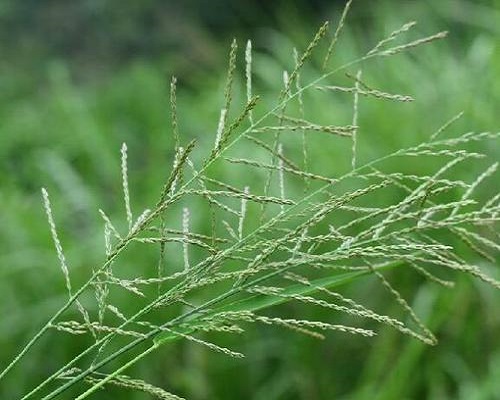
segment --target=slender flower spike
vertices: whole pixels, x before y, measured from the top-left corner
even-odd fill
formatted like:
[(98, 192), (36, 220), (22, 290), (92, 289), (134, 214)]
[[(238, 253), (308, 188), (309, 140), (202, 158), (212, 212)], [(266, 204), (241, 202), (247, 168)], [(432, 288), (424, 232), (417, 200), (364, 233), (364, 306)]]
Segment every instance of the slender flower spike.
[(44, 188), (42, 188), (42, 192), (43, 202), (47, 217), (52, 237), (56, 250), (57, 256), (59, 260), (61, 269), (64, 276), (69, 297), (71, 297), (72, 293), (72, 289), (71, 284), (66, 258), (63, 251), (61, 243), (58, 236), (56, 226), (53, 217), (49, 196), (47, 190)]
[[(245, 71), (246, 79), (246, 87), (247, 103), (251, 101), (252, 97), (252, 41), (248, 39), (245, 54), (245, 59), (246, 67)], [(251, 125), (253, 125), (253, 114), (251, 109), (248, 114), (249, 120)]]
[(132, 229), (133, 219), (130, 203), (129, 187), (128, 182), (128, 177), (127, 154), (127, 147), (126, 143), (123, 143), (121, 149), (121, 163), (122, 181), (124, 200), (129, 231)]
[(189, 210), (186, 206), (184, 209), (183, 207), (182, 222), (182, 231), (184, 235), (183, 249), (184, 267), (185, 271), (189, 270), (190, 268), (189, 262), (188, 243), (189, 232), (190, 216)]

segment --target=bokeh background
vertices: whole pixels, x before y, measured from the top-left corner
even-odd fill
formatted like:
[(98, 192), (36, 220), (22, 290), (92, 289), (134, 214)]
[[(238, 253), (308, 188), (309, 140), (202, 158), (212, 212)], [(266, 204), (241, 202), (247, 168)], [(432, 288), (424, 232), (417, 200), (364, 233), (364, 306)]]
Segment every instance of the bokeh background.
[[(122, 142), (129, 144), (130, 174), (133, 207), (141, 210), (154, 202), (173, 157), (168, 98), (170, 76), (177, 75), (180, 128), (183, 140), (214, 135), (222, 100), (228, 49), (233, 37), (240, 43), (239, 88), (244, 87), (242, 49), (248, 38), (253, 39), (255, 64), (254, 91), (262, 94), (279, 93), (283, 69), (293, 66), (292, 48), (303, 49), (324, 19), (338, 22), (343, 1), (213, 1), (51, 0), (0, 1), (0, 323), (0, 365), (4, 365), (65, 300), (65, 290), (41, 203), (40, 187), (49, 188), (58, 225), (75, 281), (82, 281), (102, 259), (102, 227), (97, 210), (102, 207), (117, 220), (124, 221), (120, 191), (119, 149)], [(259, 399), (500, 399), (500, 333), (499, 294), (484, 284), (467, 277), (458, 277), (455, 289), (444, 289), (402, 273), (397, 283), (417, 312), (435, 332), (441, 344), (431, 348), (383, 327), (374, 340), (334, 334), (321, 342), (283, 330), (257, 327), (241, 338), (221, 338), (223, 344), (236, 345), (248, 355), (244, 361), (230, 359), (187, 343), (178, 343), (155, 354), (129, 372), (190, 399)], [(360, 112), (360, 158), (367, 160), (422, 140), (459, 111), (465, 111), (464, 117), (453, 127), (453, 132), (499, 130), (500, 98), (500, 1), (431, 0), (427, 1), (355, 1), (332, 62), (333, 66), (360, 56), (390, 32), (412, 19), (419, 23), (411, 38), (444, 30), (451, 31), (447, 40), (363, 67), (366, 81), (383, 90), (410, 94), (418, 100), (408, 105), (362, 101)], [(43, 339), (0, 388), (1, 398), (18, 398), (46, 374), (78, 352), (86, 342), (53, 332)], [(343, 121), (351, 115), (350, 99), (321, 97), (309, 99), (306, 110), (309, 116)], [(397, 304), (378, 294), (375, 282), (367, 280), (345, 289), (347, 294), (387, 314), (397, 313)], [(318, 168), (336, 174), (336, 161), (340, 170), (349, 164), (343, 147), (333, 145), (327, 150), (318, 147), (314, 157)], [(109, 393), (97, 393), (94, 398), (147, 399), (143, 394), (112, 389)], [(304, 309), (294, 304), (286, 312), (305, 317), (329, 319), (324, 311)], [(136, 265), (153, 263), (152, 255), (137, 255), (127, 261)], [(498, 161), (500, 153), (491, 143), (480, 150)], [(304, 80), (318, 71), (320, 56), (304, 73)], [(493, 182), (479, 192), (485, 196), (499, 189)], [(466, 180), (478, 172), (465, 169), (458, 172)], [(426, 166), (401, 166), (417, 172)], [(210, 222), (200, 217), (195, 223), (201, 226)], [(498, 269), (489, 271), (498, 278)]]

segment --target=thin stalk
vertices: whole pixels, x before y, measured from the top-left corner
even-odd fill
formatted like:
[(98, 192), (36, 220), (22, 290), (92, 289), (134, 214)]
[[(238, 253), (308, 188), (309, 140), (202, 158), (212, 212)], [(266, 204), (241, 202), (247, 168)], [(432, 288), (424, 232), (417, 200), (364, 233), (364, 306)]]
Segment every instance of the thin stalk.
[(110, 380), (122, 372), (127, 369), (148, 354), (155, 350), (158, 346), (157, 344), (153, 344), (153, 345), (143, 352), (128, 362), (123, 365), (118, 369), (101, 380), (79, 396), (74, 399), (77, 400), (81, 400), (86, 398), (104, 385)]

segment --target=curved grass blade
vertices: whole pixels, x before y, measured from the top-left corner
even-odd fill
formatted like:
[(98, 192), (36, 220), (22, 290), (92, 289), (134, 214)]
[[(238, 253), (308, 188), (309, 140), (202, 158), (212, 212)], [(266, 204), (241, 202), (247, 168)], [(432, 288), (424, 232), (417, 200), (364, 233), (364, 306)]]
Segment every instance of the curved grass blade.
[[(236, 300), (227, 304), (214, 308), (210, 313), (204, 315), (204, 317), (211, 316), (222, 312), (257, 311), (293, 300), (288, 296), (313, 294), (321, 288), (331, 289), (337, 287), (348, 284), (361, 277), (373, 273), (369, 268), (365, 270), (343, 273), (310, 281), (311, 285), (306, 286), (299, 284), (290, 285), (281, 292), (279, 296), (255, 294), (244, 299)], [(165, 332), (155, 336), (154, 343), (160, 345), (183, 337), (181, 335), (177, 335), (173, 332)], [(375, 267), (375, 271), (382, 271), (398, 267), (403, 265), (407, 262), (399, 260)], [(196, 329), (187, 322), (181, 327), (175, 327), (176, 331), (183, 334), (193, 333)]]

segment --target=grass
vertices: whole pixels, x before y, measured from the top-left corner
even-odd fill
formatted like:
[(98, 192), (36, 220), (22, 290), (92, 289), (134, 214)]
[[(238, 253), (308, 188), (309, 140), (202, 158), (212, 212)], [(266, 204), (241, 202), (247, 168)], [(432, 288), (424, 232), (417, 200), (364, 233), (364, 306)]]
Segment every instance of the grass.
[[(327, 40), (325, 24), (303, 51), (270, 58), (246, 51), (246, 68), (236, 66), (242, 52), (232, 43), (223, 96), (214, 97), (216, 83), (208, 82), (206, 93), (183, 95), (180, 86), (171, 100), (170, 122), (163, 111), (168, 103), (164, 81), (154, 68), (139, 64), (102, 89), (75, 90), (62, 66), (52, 66), (52, 101), (42, 107), (17, 104), (5, 127), (13, 136), (5, 148), (10, 168), (21, 165), (13, 180), (7, 174), (3, 193), (4, 209), (20, 210), (6, 216), (5, 245), (24, 250), (5, 256), (12, 269), (3, 271), (13, 283), (3, 294), (14, 316), (19, 335), (30, 337), (45, 321), (30, 321), (32, 317), (66, 316), (51, 319), (20, 366), (6, 374), (2, 391), (17, 399), (88, 348), (93, 349), (59, 379), (53, 379), (43, 387), (44, 398), (54, 398), (66, 384), (73, 398), (84, 398), (103, 384), (110, 395), (119, 387), (127, 386), (169, 396), (140, 381), (122, 377), (126, 367), (140, 377), (150, 375), (161, 386), (190, 398), (214, 398), (225, 392), (205, 366), (213, 359), (202, 347), (236, 357), (245, 352), (251, 357), (247, 371), (261, 389), (253, 391), (241, 381), (246, 372), (235, 373), (231, 395), (271, 398), (326, 398), (333, 393), (367, 399), (374, 388), (385, 398), (399, 398), (409, 391), (407, 381), (391, 371), (405, 372), (409, 378), (426, 351), (422, 343), (436, 344), (435, 332), (455, 313), (449, 302), (456, 299), (466, 308), (473, 297), (469, 280), (460, 279), (454, 293), (434, 287), (457, 277), (448, 270), (467, 272), (498, 287), (494, 267), (498, 248), (488, 227), (498, 216), (494, 182), (495, 134), (461, 134), (472, 119), (462, 118), (441, 133), (438, 126), (457, 113), (456, 105), (438, 104), (446, 117), (430, 115), (423, 126), (417, 122), (423, 111), (405, 101), (428, 89), (402, 87), (404, 95), (395, 95), (402, 72), (407, 86), (433, 76), (432, 68), (394, 52), (412, 50), (419, 61), (420, 50), (442, 68), (445, 47), (412, 49), (418, 34), (392, 45), (393, 51), (375, 49), (371, 56), (326, 73), (320, 68), (331, 42), (339, 40), (331, 59), (335, 67), (370, 52), (370, 48), (353, 57), (348, 31), (339, 31)], [(370, 336), (382, 331), (376, 342), (391, 361), (391, 347), (404, 350), (388, 374), (380, 360), (383, 351), (374, 351), (363, 374), (350, 377), (363, 361), (356, 358), (342, 371), (329, 371), (344, 376), (335, 387), (329, 386), (329, 375), (302, 370), (294, 363), (325, 351), (325, 345), (287, 335), (285, 341), (264, 327), (272, 323), (318, 338), (326, 329)], [(438, 367), (440, 360), (419, 380), (432, 382), (411, 392), (453, 396), (458, 386), (445, 383), (451, 375), (456, 383), (467, 373)], [(45, 204), (64, 279), (55, 274), (53, 251), (39, 250), (51, 247), (42, 215), (18, 189), (33, 190), (41, 181), (52, 197), (44, 192)], [(494, 323), (486, 313), (469, 327), (461, 314), (451, 335), (468, 328), (477, 339), (476, 328)], [(229, 367), (245, 368), (243, 363), (215, 358), (220, 377), (230, 378)], [(41, 356), (48, 349), (55, 349), (43, 378), (37, 376)], [(65, 282), (69, 301), (54, 295), (53, 282)], [(284, 82), (269, 95), (264, 83), (274, 81), (270, 76), (284, 76)], [(351, 351), (366, 340), (349, 336), (341, 342)], [(40, 125), (52, 133), (33, 142), (32, 130)], [(245, 344), (220, 332), (236, 333), (245, 328)], [(297, 339), (307, 342), (307, 355), (293, 349)], [(5, 364), (21, 349), (9, 346)], [(5, 332), (1, 343), (14, 343), (14, 334)], [(99, 207), (111, 214), (104, 221), (104, 239)], [(479, 299), (496, 295), (480, 286)], [(197, 131), (204, 132), (193, 146), (187, 144)], [(164, 185), (158, 201), (150, 188)], [(68, 231), (77, 243), (66, 249)], [(475, 379), (468, 376), (463, 390), (474, 386)], [(10, 149), (25, 149), (18, 160)], [(134, 364), (148, 354), (150, 368), (146, 373), (148, 362)], [(120, 142), (125, 139), (131, 152), (123, 145), (119, 165)], [(349, 391), (342, 382), (358, 381)], [(69, 338), (53, 329), (78, 334)], [(197, 103), (195, 119), (188, 104)], [(59, 143), (60, 148), (47, 150), (49, 143)], [(417, 341), (393, 333), (398, 331), (414, 337)], [(30, 169), (42, 172), (34, 181)], [(284, 302), (264, 313), (256, 311)], [(449, 312), (431, 313), (432, 306)], [(16, 262), (27, 270), (13, 271)], [(145, 204), (152, 208), (149, 214), (142, 213)], [(172, 339), (181, 339), (182, 345), (173, 346)], [(462, 357), (451, 349), (447, 356)], [(162, 133), (171, 125), (173, 134)], [(433, 282), (425, 285), (422, 274)], [(181, 358), (184, 369), (175, 368)], [(265, 325), (254, 329), (250, 323)], [(287, 75), (279, 69), (287, 65)]]

